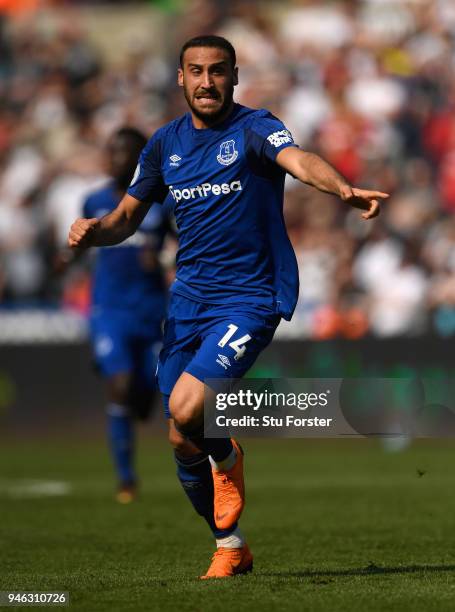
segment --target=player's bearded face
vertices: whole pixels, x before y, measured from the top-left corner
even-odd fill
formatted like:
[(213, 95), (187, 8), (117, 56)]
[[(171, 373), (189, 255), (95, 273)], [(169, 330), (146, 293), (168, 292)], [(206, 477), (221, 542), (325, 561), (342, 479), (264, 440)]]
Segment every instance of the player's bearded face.
[(190, 48), (185, 53), (183, 70), (179, 70), (179, 84), (183, 87), (186, 100), (193, 114), (200, 119), (212, 123), (223, 117), (228, 111), (232, 105), (234, 87), (237, 83), (237, 71), (232, 66), (226, 52), (222, 49), (202, 48)]

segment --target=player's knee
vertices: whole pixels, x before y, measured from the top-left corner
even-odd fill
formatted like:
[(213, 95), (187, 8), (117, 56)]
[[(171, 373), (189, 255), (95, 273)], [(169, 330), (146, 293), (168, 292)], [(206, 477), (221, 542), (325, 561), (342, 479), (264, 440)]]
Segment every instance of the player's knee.
[(177, 429), (184, 434), (191, 434), (196, 429), (200, 427), (201, 417), (199, 404), (190, 396), (185, 396), (181, 394), (173, 392), (170, 397), (169, 408)]
[(193, 436), (196, 432), (199, 433), (203, 425), (204, 391), (204, 384), (188, 373), (184, 372), (178, 380), (172, 391), (169, 402), (169, 408), (176, 427), (183, 435), (189, 437)]
[(118, 404), (127, 405), (130, 403), (130, 386), (131, 380), (129, 375), (121, 373), (113, 376), (108, 379), (107, 384), (108, 396), (110, 401)]

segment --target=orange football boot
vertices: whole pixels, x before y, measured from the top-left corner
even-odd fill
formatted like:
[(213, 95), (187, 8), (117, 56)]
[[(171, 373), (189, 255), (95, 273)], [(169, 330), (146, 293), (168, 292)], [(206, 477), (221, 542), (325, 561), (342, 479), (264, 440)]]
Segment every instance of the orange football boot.
[(239, 518), (243, 510), (245, 503), (244, 476), (243, 475), (243, 450), (239, 444), (232, 438), (232, 443), (237, 455), (235, 464), (229, 471), (219, 471), (212, 468), (213, 481), (214, 485), (214, 517), (215, 523), (218, 529), (230, 529)]
[(248, 573), (252, 571), (253, 567), (253, 557), (247, 543), (241, 548), (220, 548), (213, 554), (211, 564), (206, 574), (200, 577), (200, 579), (221, 578), (225, 578)]
[(116, 493), (116, 501), (119, 503), (124, 505), (129, 504), (135, 501), (137, 497), (137, 488), (135, 484), (124, 484), (120, 485)]

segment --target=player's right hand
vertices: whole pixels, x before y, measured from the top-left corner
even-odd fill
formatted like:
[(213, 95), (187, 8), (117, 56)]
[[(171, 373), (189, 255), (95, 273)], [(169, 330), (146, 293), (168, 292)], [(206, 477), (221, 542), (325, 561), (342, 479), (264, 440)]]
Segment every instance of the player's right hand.
[(68, 237), (68, 243), (71, 248), (87, 248), (92, 246), (96, 227), (99, 223), (99, 219), (94, 218), (89, 219), (80, 218), (73, 223), (70, 229)]

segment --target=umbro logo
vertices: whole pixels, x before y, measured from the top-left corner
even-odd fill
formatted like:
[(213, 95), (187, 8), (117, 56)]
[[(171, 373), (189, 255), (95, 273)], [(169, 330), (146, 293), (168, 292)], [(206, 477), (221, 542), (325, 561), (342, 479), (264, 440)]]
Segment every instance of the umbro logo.
[(180, 164), (178, 163), (180, 162), (182, 158), (178, 155), (176, 154), (174, 154), (169, 157), (170, 161), (171, 161), (170, 166), (177, 167), (179, 167)]
[(218, 354), (218, 359), (216, 359), (216, 363), (217, 363), (223, 367), (225, 369), (227, 369), (231, 365), (230, 361), (228, 357), (224, 355)]

